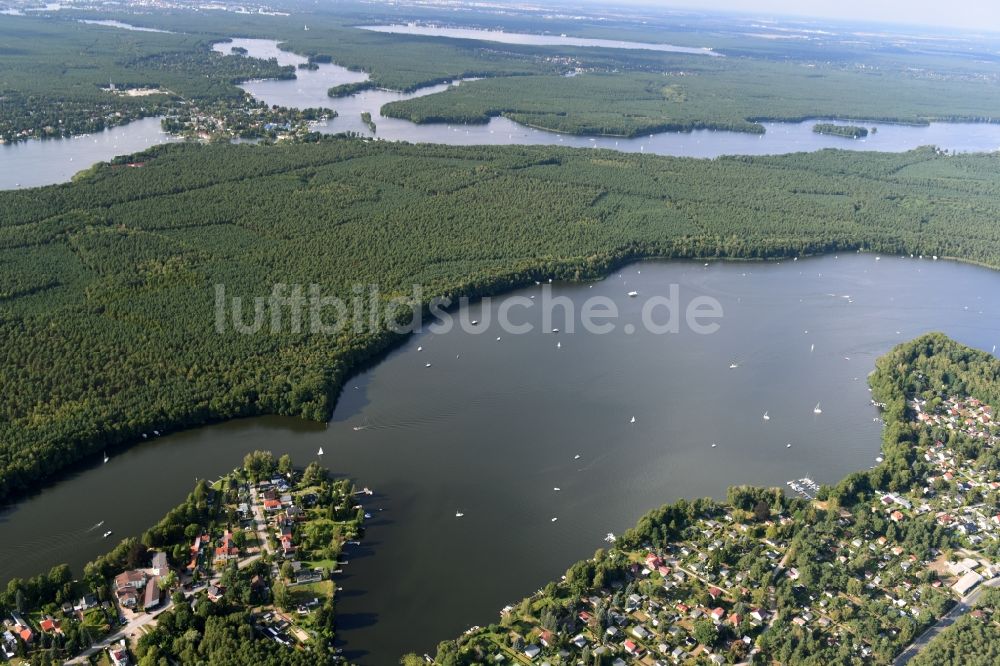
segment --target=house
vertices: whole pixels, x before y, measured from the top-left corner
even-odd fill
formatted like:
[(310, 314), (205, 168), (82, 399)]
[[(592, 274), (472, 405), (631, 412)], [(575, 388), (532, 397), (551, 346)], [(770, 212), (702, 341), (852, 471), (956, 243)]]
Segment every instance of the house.
[(225, 592), (225, 588), (211, 583), (207, 589), (207, 595), (210, 601), (215, 602), (222, 598)]
[(651, 638), (651, 633), (640, 624), (632, 629), (633, 636), (641, 640), (645, 640)]
[(964, 596), (984, 579), (980, 574), (973, 571), (969, 571), (960, 578), (952, 587), (953, 590), (961, 596)]
[(722, 596), (722, 591), (717, 587), (709, 587), (708, 594), (713, 598), (711, 599), (716, 600)]
[(115, 577), (114, 581), (116, 591), (122, 591), (131, 588), (137, 590), (145, 586), (147, 577), (145, 573), (139, 570), (130, 570), (122, 573)]
[(631, 655), (638, 657), (641, 657), (645, 652), (644, 648), (636, 643), (630, 639), (624, 640), (623, 646), (626, 652)]
[(725, 615), (724, 608), (718, 607), (713, 609), (710, 614), (712, 619), (716, 622), (720, 622)]
[(123, 644), (116, 644), (108, 647), (108, 650), (113, 666), (128, 666), (129, 662), (129, 655)]
[(153, 574), (157, 576), (164, 576), (169, 572), (169, 568), (166, 553), (159, 551), (153, 554), (151, 568)]
[(91, 594), (87, 594), (79, 600), (76, 604), (71, 607), (73, 611), (84, 611), (97, 605), (97, 599)]
[(530, 645), (524, 648), (523, 652), (529, 660), (534, 660), (541, 652), (541, 648), (536, 645)]
[(215, 550), (215, 557), (216, 561), (227, 561), (239, 557), (239, 549), (234, 546), (232, 539), (232, 533), (228, 530), (226, 530), (220, 542), (220, 544)]
[(899, 510), (894, 510), (890, 515), (890, 519), (894, 522), (898, 522), (902, 520), (904, 516)]
[(17, 638), (9, 631), (4, 631), (0, 641), (0, 650), (5, 658), (9, 660), (16, 656), (18, 645)]
[(571, 643), (581, 650), (588, 645), (588, 640), (581, 634), (579, 634), (571, 640)]
[(42, 632), (47, 633), (55, 633), (62, 634), (61, 621), (48, 616), (42, 620), (39, 625)]
[(161, 601), (161, 591), (159, 585), (159, 578), (154, 576), (149, 579), (144, 590), (143, 601), (143, 611), (148, 611), (160, 605)]
[(136, 607), (138, 603), (138, 593), (136, 589), (129, 587), (117, 592), (117, 596), (119, 605), (124, 608), (132, 609)]
[(554, 642), (554, 638), (553, 633), (547, 630), (543, 630), (540, 635), (539, 638), (540, 643), (545, 647), (551, 647)]

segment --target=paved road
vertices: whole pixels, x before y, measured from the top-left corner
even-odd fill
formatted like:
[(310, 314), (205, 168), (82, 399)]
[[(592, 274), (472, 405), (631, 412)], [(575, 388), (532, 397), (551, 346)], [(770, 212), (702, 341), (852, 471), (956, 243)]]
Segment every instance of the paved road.
[(983, 592), (988, 588), (1000, 586), (1000, 577), (985, 582), (960, 600), (952, 609), (935, 624), (930, 627), (901, 653), (894, 662), (894, 666), (903, 666), (916, 656), (926, 645), (942, 631), (953, 624), (959, 617), (972, 609), (978, 601)]
[(126, 637), (136, 636), (141, 628), (154, 621), (159, 614), (169, 609), (173, 605), (169, 596), (162, 607), (150, 613), (144, 613), (134, 618), (118, 631), (96, 642), (89, 648), (76, 657), (65, 663), (69, 664), (83, 664), (91, 656)]

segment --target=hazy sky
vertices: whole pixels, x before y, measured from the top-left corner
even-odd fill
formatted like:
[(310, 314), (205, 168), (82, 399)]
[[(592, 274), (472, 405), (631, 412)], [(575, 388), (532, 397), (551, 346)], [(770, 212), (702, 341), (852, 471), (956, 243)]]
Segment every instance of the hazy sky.
[(664, 3), (647, 0), (640, 0), (645, 4), (669, 5), (679, 7), (736, 11), (752, 14), (764, 14), (768, 13), (832, 18), (848, 20), (856, 19), (895, 23), (904, 23), (963, 28), (993, 32), (1000, 32), (1000, 3), (994, 0), (747, 0), (669, 0)]

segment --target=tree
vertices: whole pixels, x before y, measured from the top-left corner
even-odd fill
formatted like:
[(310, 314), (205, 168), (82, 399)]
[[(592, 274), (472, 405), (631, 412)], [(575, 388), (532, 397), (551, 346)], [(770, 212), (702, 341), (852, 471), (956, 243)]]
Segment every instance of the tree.
[(759, 522), (765, 522), (769, 520), (771, 515), (770, 507), (769, 503), (762, 499), (755, 504), (753, 511), (755, 519)]
[(291, 595), (286, 585), (280, 582), (275, 582), (272, 587), (273, 603), (284, 610), (288, 610), (291, 602)]
[(283, 474), (286, 475), (290, 474), (293, 470), (293, 466), (291, 458), (288, 454), (284, 454), (279, 458), (278, 463), (278, 471)]
[(706, 620), (699, 620), (694, 623), (693, 630), (693, 635), (698, 642), (706, 647), (714, 645), (718, 635), (716, 627), (710, 622)]
[(276, 464), (273, 454), (269, 451), (255, 451), (247, 454), (244, 458), (243, 467), (255, 482), (261, 479), (270, 477), (274, 472), (276, 468)]

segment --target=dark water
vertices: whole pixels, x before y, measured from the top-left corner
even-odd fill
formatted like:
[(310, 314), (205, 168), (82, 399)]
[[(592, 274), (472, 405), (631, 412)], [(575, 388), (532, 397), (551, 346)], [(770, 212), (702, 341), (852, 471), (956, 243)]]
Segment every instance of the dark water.
[[(141, 532), (190, 491), (196, 476), (214, 478), (238, 464), (245, 452), (262, 448), (291, 455), (301, 465), (313, 460), (322, 445), (325, 465), (377, 491), (367, 504), (374, 515), (362, 548), (350, 554), (338, 607), (346, 653), (364, 664), (393, 664), (403, 651), (431, 651), (439, 640), (497, 620), (499, 608), (531, 592), (601, 545), (606, 532), (620, 533), (649, 509), (681, 497), (724, 496), (727, 486), (744, 483), (778, 485), (806, 475), (825, 483), (875, 463), (881, 433), (865, 382), (876, 357), (898, 343), (934, 329), (988, 351), (1000, 340), (996, 273), (972, 266), (926, 260), (852, 255), (781, 263), (642, 263), (593, 284), (555, 285), (554, 296), (568, 296), (578, 310), (590, 296), (609, 296), (622, 311), (614, 332), (604, 335), (572, 333), (556, 318), (561, 333), (542, 332), (539, 312), (542, 286), (524, 289), (507, 297), (535, 295), (536, 307), (512, 310), (511, 319), (535, 323), (533, 334), (509, 335), (491, 325), (504, 298), (467, 315), (482, 321), (475, 332), (421, 333), (372, 370), (349, 382), (328, 428), (279, 418), (248, 419), (171, 435), (136, 447), (46, 490), (0, 515), (0, 583), (12, 575), (30, 575), (64, 560), (76, 567), (109, 547), (92, 526), (101, 520), (120, 537)], [(725, 310), (715, 335), (654, 335), (640, 326), (640, 310), (649, 297), (668, 294), (676, 283), (682, 307), (696, 296), (713, 296)]]

